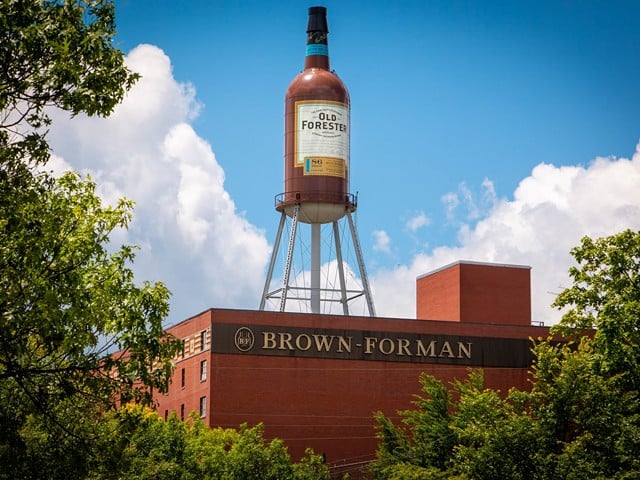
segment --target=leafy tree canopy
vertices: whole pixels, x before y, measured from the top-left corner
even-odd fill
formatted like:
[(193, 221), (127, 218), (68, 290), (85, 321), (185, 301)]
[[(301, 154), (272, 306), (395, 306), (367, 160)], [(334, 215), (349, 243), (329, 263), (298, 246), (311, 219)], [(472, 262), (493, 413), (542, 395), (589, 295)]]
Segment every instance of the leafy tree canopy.
[[(71, 451), (90, 447), (91, 431), (76, 431), (79, 416), (85, 425), (102, 410), (109, 408), (117, 396), (150, 403), (152, 390), (164, 391), (167, 387), (172, 367), (171, 360), (179, 350), (179, 342), (165, 336), (162, 323), (169, 310), (169, 293), (162, 283), (136, 285), (129, 265), (134, 255), (132, 247), (124, 246), (111, 252), (107, 250), (108, 238), (115, 228), (125, 228), (131, 216), (131, 203), (122, 199), (115, 207), (103, 206), (91, 181), (80, 179), (77, 174), (69, 173), (59, 179), (40, 182), (7, 202), (0, 202), (0, 380), (0, 425), (7, 438), (0, 438), (0, 459), (5, 466), (21, 460), (15, 453), (28, 444), (23, 428), (28, 424), (40, 426), (46, 434), (55, 433), (60, 445), (65, 445), (64, 438), (69, 436)], [(109, 355), (119, 349), (123, 354)]]
[(104, 453), (88, 479), (187, 480), (325, 480), (329, 478), (328, 468), (323, 462), (321, 457), (309, 451), (299, 463), (293, 463), (282, 441), (275, 439), (269, 442), (265, 441), (263, 425), (248, 428), (245, 424), (238, 429), (208, 428), (196, 415), (185, 421), (180, 421), (174, 414), (165, 422), (153, 410), (135, 405), (129, 405), (124, 408), (107, 416), (101, 426), (103, 430), (105, 443), (101, 451)]
[[(151, 389), (163, 390), (167, 385), (173, 356), (179, 349), (178, 342), (163, 335), (162, 322), (168, 311), (169, 291), (160, 283), (135, 284), (130, 265), (134, 257), (133, 247), (108, 248), (109, 236), (117, 229), (126, 228), (132, 216), (132, 202), (123, 199), (114, 206), (104, 206), (92, 181), (71, 173), (57, 179), (43, 171), (50, 154), (45, 136), (50, 122), (49, 109), (58, 108), (71, 114), (108, 115), (138, 77), (125, 67), (123, 54), (111, 44), (115, 30), (113, 1), (105, 0), (78, 1), (0, 0), (0, 466), (0, 478), (81, 478), (93, 451), (94, 424), (117, 396), (149, 402)], [(117, 357), (108, 355), (119, 348), (126, 353)]]
[(532, 390), (524, 392), (513, 389), (505, 396), (484, 387), (481, 371), (471, 371), (467, 380), (454, 382), (450, 392), (442, 382), (431, 376), (421, 375), (422, 394), (414, 401), (415, 409), (401, 412), (402, 425), (395, 425), (382, 413), (377, 413), (379, 446), (377, 459), (370, 467), (376, 479), (513, 479), (550, 480), (559, 478), (574, 479), (623, 479), (640, 478), (640, 461), (636, 453), (640, 451), (640, 337), (640, 233), (628, 230), (615, 235), (595, 240), (585, 237), (572, 252), (578, 264), (569, 271), (575, 283), (559, 295), (553, 305), (566, 309), (562, 320), (553, 331), (566, 335), (567, 342), (558, 344), (548, 340), (535, 343)]
[(0, 108), (0, 145), (3, 149), (2, 156), (3, 168), (20, 166), (27, 162), (44, 163), (49, 154), (45, 137), (50, 118), (47, 112), (47, 107), (57, 107), (74, 115), (81, 113), (104, 116), (109, 115), (138, 77), (126, 68), (122, 52), (112, 46), (112, 39), (115, 34), (114, 3), (108, 0), (0, 0)]
[(578, 334), (587, 329), (597, 329), (594, 338), (594, 348), (598, 355), (598, 366), (602, 375), (619, 375), (624, 389), (640, 392), (640, 232), (627, 230), (615, 235), (594, 240), (588, 237), (583, 238), (580, 245), (570, 251), (579, 264), (568, 270), (574, 285), (562, 291), (555, 301), (554, 306), (567, 309), (555, 331), (568, 336)]

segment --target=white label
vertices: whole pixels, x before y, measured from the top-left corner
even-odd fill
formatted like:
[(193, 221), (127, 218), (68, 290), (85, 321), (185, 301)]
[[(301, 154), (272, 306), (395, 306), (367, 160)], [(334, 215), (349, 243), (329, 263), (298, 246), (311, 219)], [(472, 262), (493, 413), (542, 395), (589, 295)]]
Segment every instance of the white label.
[[(325, 101), (298, 101), (296, 105), (296, 131), (295, 142), (296, 146), (295, 167), (305, 167), (304, 174), (337, 176), (345, 178), (348, 170), (349, 156), (349, 109), (344, 103)], [(325, 168), (309, 168), (310, 164), (320, 165), (321, 160)]]

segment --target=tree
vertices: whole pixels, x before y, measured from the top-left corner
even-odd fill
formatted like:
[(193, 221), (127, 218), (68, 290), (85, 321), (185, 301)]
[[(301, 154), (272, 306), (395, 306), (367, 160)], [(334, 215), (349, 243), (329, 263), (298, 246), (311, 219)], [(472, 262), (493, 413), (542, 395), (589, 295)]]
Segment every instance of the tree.
[(530, 403), (529, 414), (535, 423), (537, 458), (542, 468), (543, 478), (608, 478), (638, 478), (640, 474), (640, 463), (635, 452), (640, 451), (640, 418), (638, 414), (638, 397), (636, 392), (630, 392), (621, 388), (619, 377), (602, 375), (598, 366), (600, 353), (595, 349), (593, 339), (584, 336), (576, 345), (544, 342), (536, 346), (536, 363), (534, 369), (535, 384), (528, 399)]
[[(95, 423), (117, 396), (150, 402), (152, 389), (165, 389), (168, 383), (172, 357), (179, 351), (178, 342), (164, 335), (161, 322), (168, 312), (169, 293), (162, 283), (136, 285), (130, 265), (134, 258), (134, 247), (108, 248), (109, 237), (115, 229), (126, 228), (132, 214), (132, 202), (123, 199), (114, 206), (103, 206), (92, 181), (71, 173), (57, 180), (43, 171), (50, 154), (45, 136), (50, 122), (49, 109), (58, 108), (70, 113), (107, 116), (138, 77), (125, 67), (122, 53), (111, 45), (115, 30), (113, 2), (107, 0), (69, 1), (0, 0), (0, 203), (0, 450), (1, 478), (81, 478), (91, 457)], [(124, 355), (108, 355), (120, 349)]]
[(627, 390), (640, 392), (640, 232), (626, 230), (618, 234), (594, 240), (588, 237), (583, 238), (580, 245), (572, 249), (571, 253), (579, 263), (568, 271), (574, 284), (560, 293), (554, 303), (557, 308), (568, 308), (556, 330), (567, 336), (578, 334), (585, 330), (596, 329), (594, 337), (594, 348), (598, 356), (598, 367), (602, 375), (618, 375), (623, 387)]
[(574, 284), (559, 295), (553, 305), (566, 310), (560, 323), (552, 332), (564, 335), (564, 341), (551, 340), (539, 341), (533, 347), (535, 357), (532, 389), (528, 392), (512, 390), (504, 397), (494, 391), (483, 388), (482, 374), (472, 371), (467, 380), (453, 382), (451, 396), (440, 380), (424, 375), (420, 378), (424, 394), (413, 403), (418, 408), (401, 413), (403, 426), (396, 426), (382, 414), (377, 414), (379, 443), (378, 457), (371, 467), (376, 479), (416, 478), (457, 479), (628, 479), (640, 477), (640, 462), (636, 452), (640, 451), (640, 368), (640, 337), (640, 233), (627, 230), (616, 235), (595, 240), (583, 237), (581, 245), (571, 250), (579, 265), (570, 269)]
[(465, 381), (453, 381), (451, 393), (442, 382), (431, 375), (421, 374), (420, 379), (424, 395), (418, 395), (413, 403), (418, 408), (400, 412), (404, 426), (398, 427), (382, 414), (377, 413), (379, 446), (376, 461), (371, 465), (375, 478), (389, 480), (404, 478), (427, 479), (519, 479), (534, 478), (535, 467), (532, 460), (522, 458), (535, 440), (531, 419), (525, 414), (520, 392), (513, 390), (505, 400), (495, 391), (483, 387), (483, 376), (481, 370), (473, 370)]
[[(112, 252), (107, 252), (106, 243), (113, 229), (125, 226), (131, 214), (131, 204), (123, 200), (115, 207), (103, 207), (94, 190), (96, 185), (71, 173), (45, 187), (38, 185), (39, 193), (10, 206), (0, 205), (0, 311), (3, 317), (0, 332), (0, 417), (4, 432), (11, 432), (14, 441), (21, 436), (20, 430), (34, 414), (42, 419), (35, 423), (54, 433), (60, 446), (68, 436), (72, 452), (90, 444), (75, 427), (68, 427), (81, 416), (95, 417), (96, 409), (109, 409), (117, 395), (145, 402), (151, 401), (151, 389), (163, 390), (167, 387), (172, 366), (171, 359), (179, 350), (178, 342), (165, 336), (161, 322), (168, 312), (168, 291), (161, 283), (136, 285), (128, 263), (133, 260), (133, 249), (126, 246)], [(9, 462), (15, 460), (15, 451), (10, 448), (3, 459)], [(109, 355), (119, 349), (123, 354)], [(11, 445), (12, 439), (3, 439)]]
[(293, 463), (282, 441), (275, 439), (267, 443), (263, 438), (264, 430), (262, 424), (251, 427), (243, 425), (238, 429), (209, 428), (196, 415), (181, 422), (174, 413), (166, 421), (161, 419), (156, 412), (138, 405), (129, 405), (106, 416), (101, 426), (104, 433), (101, 459), (88, 479), (185, 480), (229, 480), (233, 479), (260, 480), (325, 480), (329, 478), (328, 468), (322, 461), (321, 457), (309, 451), (299, 463)]
[(108, 0), (19, 0), (0, 0), (0, 119), (0, 141), (3, 169), (19, 168), (30, 162), (43, 163), (48, 160), (49, 150), (46, 141), (46, 128), (51, 122), (46, 108), (56, 107), (76, 115), (82, 112), (92, 115), (106, 116), (111, 112), (138, 77), (125, 67), (122, 52), (112, 46), (112, 39), (115, 34), (114, 3)]
[(392, 422), (380, 412), (375, 415), (379, 426), (378, 436), (382, 441), (379, 446), (378, 453), (379, 464), (377, 468), (392, 464), (400, 463), (445, 469), (452, 455), (455, 439), (451, 426), (452, 422), (452, 416), (450, 410), (452, 403), (451, 395), (443, 383), (431, 375), (421, 374), (420, 379), (422, 390), (426, 396), (418, 396), (413, 403), (418, 409), (402, 411), (403, 423), (407, 426), (407, 430), (395, 428)]

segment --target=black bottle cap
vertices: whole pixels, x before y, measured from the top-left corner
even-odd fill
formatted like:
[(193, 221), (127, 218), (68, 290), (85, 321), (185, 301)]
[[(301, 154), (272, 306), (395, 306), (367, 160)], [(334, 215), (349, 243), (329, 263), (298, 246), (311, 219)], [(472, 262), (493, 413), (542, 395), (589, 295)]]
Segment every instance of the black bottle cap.
[(328, 28), (326, 16), (326, 7), (319, 6), (309, 7), (309, 16), (307, 29), (307, 33), (314, 32), (319, 32), (328, 33)]

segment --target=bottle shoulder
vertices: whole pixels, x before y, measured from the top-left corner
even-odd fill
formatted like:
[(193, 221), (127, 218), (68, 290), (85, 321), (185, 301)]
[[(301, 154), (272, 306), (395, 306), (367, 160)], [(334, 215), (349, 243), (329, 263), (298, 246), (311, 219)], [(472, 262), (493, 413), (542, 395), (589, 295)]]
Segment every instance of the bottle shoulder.
[(345, 103), (349, 103), (349, 95), (346, 87), (340, 78), (333, 72), (328, 70), (317, 68), (310, 68), (302, 71), (291, 81), (288, 87), (286, 97), (313, 96), (324, 96), (328, 99), (341, 101)]

